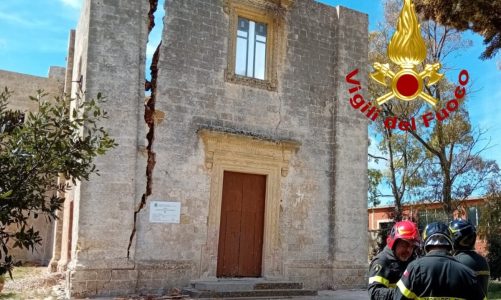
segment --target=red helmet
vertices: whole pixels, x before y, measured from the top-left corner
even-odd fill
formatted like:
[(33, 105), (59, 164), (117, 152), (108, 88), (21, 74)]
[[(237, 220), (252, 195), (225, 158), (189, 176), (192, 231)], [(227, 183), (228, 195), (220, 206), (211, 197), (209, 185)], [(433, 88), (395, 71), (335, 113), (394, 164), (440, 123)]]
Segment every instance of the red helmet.
[(392, 228), (390, 233), (388, 236), (386, 241), (389, 248), (393, 250), (393, 246), (398, 239), (402, 239), (410, 242), (419, 247), (420, 242), (420, 238), (419, 231), (416, 224), (410, 221), (401, 221), (396, 223)]

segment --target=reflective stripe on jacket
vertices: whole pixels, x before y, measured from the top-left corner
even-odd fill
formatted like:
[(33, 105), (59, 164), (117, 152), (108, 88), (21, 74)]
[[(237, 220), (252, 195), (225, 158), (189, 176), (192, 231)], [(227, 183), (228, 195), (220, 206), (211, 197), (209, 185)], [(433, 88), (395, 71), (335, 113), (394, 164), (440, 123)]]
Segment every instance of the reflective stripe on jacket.
[(371, 262), (369, 270), (369, 275), (368, 290), (371, 300), (388, 300), (393, 298), (393, 296), (397, 281), (399, 280), (408, 264), (411, 259), (407, 262), (400, 262), (395, 256), (392, 250), (387, 247), (385, 247)]

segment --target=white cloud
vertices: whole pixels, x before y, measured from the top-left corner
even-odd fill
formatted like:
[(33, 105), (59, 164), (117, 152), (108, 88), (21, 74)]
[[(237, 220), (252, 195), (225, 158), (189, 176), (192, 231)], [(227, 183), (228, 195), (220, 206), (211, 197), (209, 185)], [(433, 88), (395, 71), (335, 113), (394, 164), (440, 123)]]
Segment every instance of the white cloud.
[(154, 27), (153, 31), (150, 33), (149, 40), (147, 44), (147, 48), (146, 55), (148, 59), (151, 59), (155, 51), (161, 40), (161, 33), (159, 28)]
[(155, 44), (155, 46), (148, 43), (147, 46), (146, 55), (148, 59), (152, 59), (152, 58), (157, 46)]
[(0, 11), (0, 21), (4, 21), (8, 23), (14, 24), (27, 27), (37, 27), (44, 26), (45, 22), (40, 21), (22, 17), (22, 16), (16, 14), (10, 13), (5, 13)]
[(26, 21), (18, 16), (14, 14), (9, 14), (1, 12), (0, 13), (0, 20), (18, 24), (24, 24)]
[(76, 9), (80, 9), (80, 8), (82, 4), (82, 0), (59, 0), (66, 6), (68, 6)]

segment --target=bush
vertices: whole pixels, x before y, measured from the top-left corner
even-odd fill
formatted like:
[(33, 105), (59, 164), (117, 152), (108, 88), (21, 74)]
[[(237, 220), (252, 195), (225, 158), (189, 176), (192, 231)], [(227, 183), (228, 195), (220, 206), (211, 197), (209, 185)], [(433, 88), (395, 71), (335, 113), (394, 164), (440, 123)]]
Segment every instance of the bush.
[(490, 235), (487, 240), (489, 253), (488, 253), (487, 257), (489, 264), (490, 269), (491, 279), (501, 279), (501, 236)]
[(494, 281), (490, 281), (489, 286), (488, 295), (489, 299), (501, 299), (501, 283), (499, 282)]
[(373, 249), (371, 257), (373, 257), (375, 256), (383, 250), (386, 246), (387, 245), (386, 241), (387, 237), (390, 232), (392, 227), (391, 226), (389, 227), (380, 229), (378, 232), (377, 237), (377, 247), (376, 247)]

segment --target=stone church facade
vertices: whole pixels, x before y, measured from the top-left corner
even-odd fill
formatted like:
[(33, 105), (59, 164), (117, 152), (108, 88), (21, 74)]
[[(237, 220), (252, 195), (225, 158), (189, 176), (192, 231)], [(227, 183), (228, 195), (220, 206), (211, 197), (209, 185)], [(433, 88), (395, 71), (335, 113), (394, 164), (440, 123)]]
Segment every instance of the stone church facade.
[[(151, 1), (86, 0), (77, 29), (71, 36), (67, 69), (72, 75), (72, 94), (84, 90), (87, 100), (102, 92), (107, 98), (104, 108), (111, 114), (104, 124), (120, 146), (96, 161), (101, 174), (73, 188), (67, 199), (56, 228), (53, 265), (68, 271), (67, 288), (71, 296), (119, 295), (142, 292), (162, 292), (169, 288), (186, 286), (190, 280), (247, 277), (303, 282), (310, 289), (364, 287), (367, 262), (367, 119), (350, 107), (345, 75), (357, 67), (363, 75), (367, 64), (368, 16), (339, 6), (331, 7), (309, 0), (167, 0), (161, 45), (152, 65), (151, 95), (145, 100), (145, 59)], [(157, 206), (171, 205), (173, 220), (165, 220)]]

